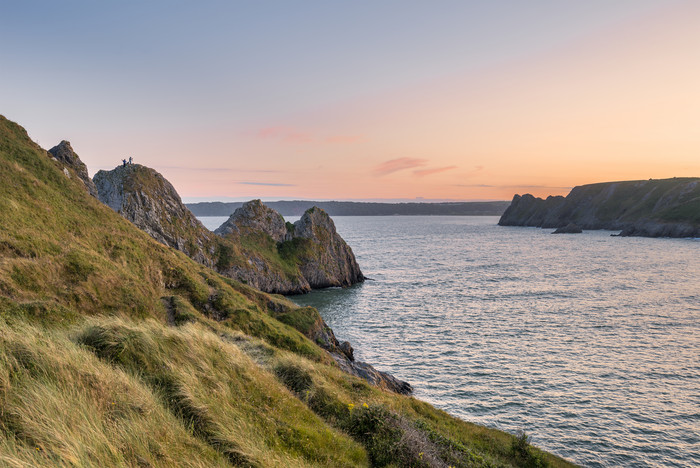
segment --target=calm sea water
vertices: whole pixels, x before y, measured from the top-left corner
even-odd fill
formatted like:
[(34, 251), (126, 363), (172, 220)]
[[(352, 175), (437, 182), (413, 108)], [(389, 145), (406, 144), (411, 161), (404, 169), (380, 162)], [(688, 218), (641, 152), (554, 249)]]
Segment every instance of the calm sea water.
[[(578, 235), (551, 235), (549, 229), (497, 227), (497, 217), (336, 217), (337, 229), (351, 246), (365, 275), (373, 279), (353, 288), (324, 290), (292, 298), (299, 304), (316, 306), (340, 339), (352, 342), (357, 357), (412, 383), (417, 397), (466, 420), (511, 432), (525, 430), (536, 445), (585, 466), (700, 466), (700, 241), (610, 237), (609, 232), (588, 232)], [(204, 219), (207, 226), (215, 228), (227, 218)]]

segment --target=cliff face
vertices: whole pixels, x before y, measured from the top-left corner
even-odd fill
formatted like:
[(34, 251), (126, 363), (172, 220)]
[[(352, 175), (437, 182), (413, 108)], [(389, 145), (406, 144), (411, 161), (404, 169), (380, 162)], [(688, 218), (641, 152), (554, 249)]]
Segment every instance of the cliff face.
[[(318, 208), (309, 209), (293, 226), (287, 224), (279, 213), (267, 207), (258, 199), (246, 203), (235, 211), (225, 223), (214, 232), (244, 247), (248, 253), (249, 261), (261, 271), (265, 270), (264, 258), (273, 259), (281, 266), (281, 271), (286, 272), (286, 278), (290, 285), (285, 287), (295, 293), (308, 291), (313, 288), (320, 288), (337, 286), (344, 287), (363, 281), (364, 277), (350, 248), (337, 232), (334, 223), (324, 211)], [(233, 265), (227, 274), (245, 277), (245, 272), (237, 265)], [(247, 278), (250, 284), (265, 288), (266, 278)], [(275, 274), (275, 282), (284, 280)]]
[(528, 194), (521, 196), (515, 195), (512, 202), (499, 221), (500, 226), (530, 226), (546, 228), (561, 228), (573, 223), (585, 230), (592, 229), (620, 230), (622, 236), (673, 237), (700, 237), (700, 178), (675, 178), (658, 180), (617, 182), (593, 184), (575, 187), (566, 197), (549, 197), (544, 200)]
[(324, 210), (315, 207), (306, 211), (299, 221), (293, 224), (292, 242), (296, 242), (296, 254), (302, 274), (313, 288), (319, 288), (335, 286), (345, 287), (365, 280), (351, 249), (336, 231), (335, 224)]
[(212, 236), (184, 205), (173, 186), (160, 174), (154, 170), (140, 165), (127, 165), (118, 167), (110, 171), (97, 171), (94, 181), (100, 200), (158, 241), (183, 252), (197, 262), (210, 267), (215, 266), (212, 257), (215, 250), (212, 240)]
[(56, 146), (48, 150), (49, 155), (64, 166), (64, 173), (69, 174), (65, 169), (72, 169), (74, 172), (83, 183), (88, 193), (96, 198), (98, 197), (98, 193), (94, 183), (90, 177), (86, 166), (72, 149), (70, 142), (63, 140)]

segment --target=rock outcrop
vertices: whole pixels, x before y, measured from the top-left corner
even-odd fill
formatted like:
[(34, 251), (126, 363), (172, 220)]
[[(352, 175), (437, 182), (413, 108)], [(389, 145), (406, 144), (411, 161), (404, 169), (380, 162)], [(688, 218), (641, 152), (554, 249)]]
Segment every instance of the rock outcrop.
[(558, 228), (554, 231), (553, 230), (552, 234), (576, 234), (581, 233), (583, 232), (581, 228), (581, 227), (574, 223), (570, 223), (566, 225), (566, 226)]
[(621, 231), (621, 236), (672, 237), (700, 237), (700, 178), (674, 178), (670, 179), (601, 183), (575, 187), (566, 197), (536, 198), (529, 194), (521, 196), (515, 195), (511, 204), (500, 219), (499, 226), (532, 226), (546, 228), (562, 228), (573, 222), (584, 230), (604, 229)]
[(356, 361), (354, 357), (354, 349), (348, 341), (339, 342), (335, 336), (333, 330), (318, 316), (316, 322), (306, 331), (305, 335), (323, 348), (327, 350), (342, 370), (350, 374), (357, 376), (378, 387), (397, 393), (407, 395), (412, 394), (413, 390), (412, 386), (407, 382), (401, 380), (388, 373), (378, 370), (368, 363)]
[(216, 235), (225, 236), (231, 234), (238, 236), (253, 233), (264, 233), (268, 235), (276, 242), (283, 242), (287, 240), (291, 240), (291, 236), (288, 232), (284, 218), (279, 213), (263, 204), (260, 199), (256, 199), (248, 202), (236, 209), (226, 222), (214, 231)]
[(163, 176), (154, 170), (140, 165), (124, 165), (109, 171), (99, 171), (94, 178), (98, 198), (158, 241), (181, 251), (196, 261), (211, 268), (224, 275), (269, 293), (284, 294), (297, 294), (309, 292), (313, 288), (333, 286), (349, 286), (364, 279), (350, 248), (337, 233), (330, 217), (320, 209), (311, 209), (293, 226), (285, 222), (283, 217), (257, 200), (245, 203), (216, 231), (217, 235), (206, 229), (185, 206), (174, 188)]
[(98, 192), (93, 181), (89, 176), (87, 167), (73, 150), (69, 141), (63, 140), (56, 146), (48, 150), (49, 156), (64, 166), (64, 172), (68, 169), (72, 170), (83, 183), (88, 193), (98, 199)]
[(215, 252), (213, 237), (184, 205), (174, 187), (157, 171), (141, 165), (136, 164), (120, 166), (110, 171), (98, 171), (93, 178), (100, 200), (147, 233), (157, 241), (181, 251), (198, 262), (210, 267), (214, 267), (213, 257)]
[[(232, 265), (226, 274), (243, 278), (250, 284), (267, 291), (286, 293), (303, 293), (312, 289), (330, 287), (346, 287), (363, 281), (364, 277), (351, 249), (338, 233), (332, 220), (324, 211), (318, 208), (311, 208), (293, 225), (286, 223), (280, 214), (267, 207), (259, 200), (252, 200), (236, 210), (225, 223), (214, 232), (238, 244), (247, 246), (249, 263), (262, 273), (256, 277), (246, 277), (239, 265)], [(278, 256), (282, 268), (275, 273), (266, 268), (265, 259), (271, 257)], [(268, 284), (267, 278), (274, 278), (274, 285)], [(277, 274), (284, 271), (285, 275)]]
[(335, 224), (325, 211), (319, 208), (313, 207), (306, 211), (302, 218), (293, 224), (292, 242), (297, 241), (297, 257), (302, 274), (313, 288), (321, 288), (335, 286), (346, 287), (364, 281), (364, 277), (351, 249), (336, 231)]

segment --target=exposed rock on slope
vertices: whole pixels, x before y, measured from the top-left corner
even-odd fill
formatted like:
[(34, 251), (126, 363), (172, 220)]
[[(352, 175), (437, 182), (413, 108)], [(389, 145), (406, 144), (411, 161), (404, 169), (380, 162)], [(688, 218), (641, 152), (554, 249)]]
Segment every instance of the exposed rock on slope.
[(673, 237), (700, 237), (700, 178), (674, 178), (672, 179), (616, 182), (593, 184), (575, 187), (566, 197), (549, 197), (544, 200), (528, 194), (521, 196), (515, 195), (510, 205), (499, 221), (500, 226), (532, 226), (546, 228), (561, 228), (573, 222), (585, 230), (596, 229), (620, 230), (622, 236)]
[[(378, 370), (371, 365), (364, 362), (356, 361), (354, 357), (354, 350), (348, 341), (339, 342), (331, 329), (320, 316), (317, 311), (312, 312), (311, 308), (304, 308), (309, 316), (313, 316), (315, 312), (316, 319), (307, 330), (303, 330), (305, 335), (328, 352), (342, 370), (363, 379), (376, 386), (399, 394), (410, 395), (413, 391), (412, 386), (407, 382), (398, 379), (392, 375)], [(278, 318), (284, 321), (284, 316)]]
[(196, 261), (210, 267), (214, 266), (212, 259), (214, 248), (212, 236), (184, 205), (173, 186), (160, 174), (154, 170), (141, 165), (127, 165), (118, 167), (111, 171), (98, 171), (94, 177), (99, 199), (158, 241), (183, 252)]
[(51, 157), (64, 165), (64, 168), (71, 168), (84, 184), (87, 191), (93, 196), (97, 198), (98, 197), (98, 193), (94, 183), (90, 177), (86, 166), (72, 149), (70, 142), (63, 140), (56, 146), (47, 151)]

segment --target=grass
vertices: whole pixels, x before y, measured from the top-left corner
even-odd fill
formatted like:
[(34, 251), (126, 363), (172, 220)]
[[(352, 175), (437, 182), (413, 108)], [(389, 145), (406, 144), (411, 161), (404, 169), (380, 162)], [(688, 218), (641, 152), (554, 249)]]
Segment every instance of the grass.
[[(196, 263), (182, 253), (163, 246), (86, 193), (81, 182), (66, 177), (20, 127), (0, 117), (0, 277), (0, 466), (329, 466), (520, 466), (521, 456), (511, 448), (514, 436), (458, 420), (416, 399), (385, 392), (339, 370), (330, 356), (309, 339), (317, 328), (320, 317), (314, 308), (298, 308), (282, 297), (266, 294)], [(551, 466), (570, 466), (565, 461), (543, 452), (540, 457)]]

